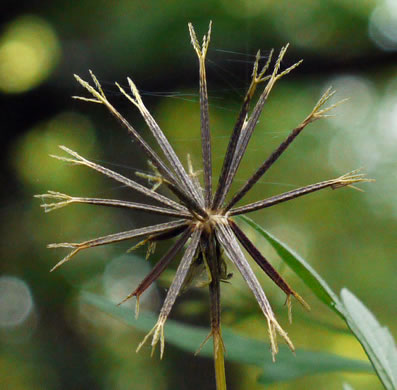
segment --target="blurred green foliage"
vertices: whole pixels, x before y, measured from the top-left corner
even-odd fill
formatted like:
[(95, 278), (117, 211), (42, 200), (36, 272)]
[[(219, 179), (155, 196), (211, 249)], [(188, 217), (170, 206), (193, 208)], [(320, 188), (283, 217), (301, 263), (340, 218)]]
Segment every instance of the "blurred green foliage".
[[(208, 71), (215, 170), (219, 171), (225, 147), (249, 79), (254, 54), (259, 47), (264, 55), (290, 41), (285, 67), (302, 57), (305, 63), (274, 88), (237, 177), (234, 190), (310, 111), (324, 89), (331, 84), (337, 88), (337, 99), (350, 98), (330, 119), (311, 125), (247, 197), (246, 202), (333, 177), (363, 166), (377, 182), (363, 186), (365, 193), (351, 190), (324, 191), (253, 214), (251, 218), (304, 256), (336, 292), (345, 286), (355, 293), (393, 334), (397, 333), (396, 279), (397, 263), (397, 167), (396, 30), (393, 1), (369, 0), (358, 2), (331, 0), (319, 2), (267, 1), (95, 1), (85, 0), (78, 2), (46, 2), (11, 12), (0, 36), (0, 74), (2, 98), (4, 110), (3, 133), (7, 140), (2, 174), (0, 310), (0, 366), (2, 386), (12, 389), (214, 389), (212, 361), (169, 347), (164, 361), (149, 357), (149, 351), (133, 352), (143, 335), (101, 313), (75, 302), (81, 290), (94, 291), (117, 302), (147, 273), (147, 264), (138, 256), (131, 256), (127, 269), (118, 264), (129, 244), (94, 249), (83, 253), (52, 275), (47, 272), (65, 253), (44, 248), (50, 242), (77, 241), (152, 223), (157, 217), (84, 206), (74, 206), (45, 215), (32, 195), (54, 189), (72, 195), (109, 197), (137, 201), (142, 198), (82, 167), (68, 166), (47, 156), (60, 153), (57, 144), (66, 145), (87, 157), (133, 177), (136, 170), (148, 171), (146, 162), (126, 133), (101, 107), (71, 100), (67, 97), (83, 93), (71, 74), (86, 75), (93, 68), (110, 99), (149, 141), (150, 137), (136, 110), (118, 94), (112, 82), (124, 83), (129, 75), (143, 92), (144, 100), (183, 160), (188, 151), (197, 170), (201, 165), (199, 139), (198, 66), (188, 38), (187, 23), (191, 21), (200, 35), (205, 32), (210, 18), (215, 24), (209, 53)], [(310, 314), (295, 307), (293, 325), (287, 329), (297, 348), (329, 352), (356, 359), (366, 359), (358, 342), (344, 331), (343, 326), (289, 270), (283, 268), (272, 248), (261, 242), (257, 245), (312, 307)], [(224, 322), (238, 332), (266, 341), (266, 325), (249, 291), (235, 270), (232, 283), (223, 286)], [(381, 389), (375, 375), (335, 373), (314, 376), (268, 387), (272, 389), (341, 389), (345, 381), (358, 389)], [(184, 293), (172, 315), (190, 324), (207, 325), (207, 292), (197, 289)], [(230, 389), (263, 389), (257, 382), (258, 368), (234, 364), (227, 368)], [(287, 323), (284, 298), (258, 270), (263, 287), (283, 325)], [(141, 304), (157, 312), (168, 282), (166, 276)], [(167, 248), (161, 244), (151, 262)]]

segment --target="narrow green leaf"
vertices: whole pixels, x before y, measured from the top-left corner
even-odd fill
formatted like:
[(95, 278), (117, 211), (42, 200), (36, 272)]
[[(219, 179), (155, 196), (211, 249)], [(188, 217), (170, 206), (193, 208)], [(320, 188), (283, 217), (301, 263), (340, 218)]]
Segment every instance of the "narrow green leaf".
[(364, 305), (364, 304), (347, 289), (342, 289), (341, 293), (341, 297), (346, 310), (346, 322), (359, 341), (362, 345), (386, 389), (393, 390), (397, 389), (397, 350), (395, 342), (390, 332), (387, 327), (382, 327), (373, 315)]
[[(336, 355), (298, 349), (295, 357), (286, 346), (281, 346), (276, 362), (273, 363), (269, 351), (270, 345), (261, 341), (238, 335), (229, 329), (223, 328), (223, 336), (226, 348), (226, 357), (228, 361), (255, 365), (264, 369), (260, 379), (260, 383), (271, 383), (290, 380), (306, 375), (337, 371), (358, 372), (372, 372), (372, 368), (368, 363), (341, 357)], [(104, 312), (142, 331), (149, 331), (157, 319), (154, 314), (143, 312), (137, 321), (132, 310), (117, 306), (103, 297), (85, 292), (81, 296), (82, 302), (94, 306)], [(165, 334), (167, 342), (187, 352), (194, 353), (208, 334), (209, 330), (168, 320), (165, 327)], [(207, 343), (200, 352), (200, 356), (211, 357), (213, 353), (211, 343)]]
[(301, 350), (297, 350), (295, 357), (288, 350), (281, 356), (281, 350), (275, 363), (267, 362), (264, 358), (262, 366), (265, 369), (259, 379), (259, 383), (268, 384), (291, 380), (304, 376), (323, 373), (340, 372), (373, 372), (372, 367), (366, 362), (341, 357), (333, 354), (309, 351)]
[(259, 235), (267, 240), (276, 251), (284, 262), (295, 272), (320, 300), (335, 311), (339, 316), (345, 320), (354, 335), (362, 345), (370, 360), (379, 378), (387, 390), (393, 390), (397, 389), (397, 354), (395, 343), (388, 329), (380, 326), (376, 319), (360, 301), (350, 292), (346, 289), (343, 289), (341, 294), (342, 302), (327, 284), (307, 262), (286, 245), (259, 226), (255, 222), (244, 216), (241, 216), (237, 218), (242, 220), (254, 229)]
[(312, 291), (320, 300), (337, 313), (340, 317), (344, 318), (343, 306), (338, 297), (331, 289), (328, 285), (320, 276), (300, 255), (296, 253), (286, 245), (246, 216), (240, 216), (236, 219), (243, 221), (262, 237), (266, 239), (269, 243), (276, 251), (280, 257), (301, 279)]
[[(124, 322), (143, 332), (147, 332), (151, 330), (158, 319), (156, 315), (150, 312), (144, 311), (140, 312), (138, 319), (135, 319), (135, 314), (132, 310), (116, 304), (101, 296), (86, 292), (81, 293), (81, 302), (91, 305), (115, 318)], [(166, 341), (186, 351), (195, 352), (206, 337), (210, 331), (205, 329), (192, 326), (182, 326), (170, 319), (166, 323), (165, 329)], [(202, 349), (200, 354), (204, 356), (212, 356), (212, 348), (209, 342)], [(143, 347), (142, 352), (146, 348), (150, 351), (150, 343), (148, 347)]]

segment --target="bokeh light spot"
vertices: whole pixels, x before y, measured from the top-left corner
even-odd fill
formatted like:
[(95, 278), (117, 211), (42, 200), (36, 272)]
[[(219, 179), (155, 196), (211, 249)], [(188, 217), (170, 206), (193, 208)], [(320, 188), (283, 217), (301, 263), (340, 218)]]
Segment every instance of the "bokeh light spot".
[(397, 4), (395, 0), (386, 0), (375, 8), (369, 20), (369, 37), (382, 49), (388, 51), (397, 50)]
[(326, 86), (332, 85), (337, 93), (333, 99), (332, 103), (345, 98), (349, 99), (337, 107), (328, 120), (330, 124), (341, 130), (339, 131), (334, 131), (332, 140), (329, 149), (329, 161), (337, 172), (344, 171), (348, 166), (351, 169), (362, 167), (371, 170), (378, 164), (381, 156), (380, 151), (375, 141), (374, 126), (374, 118), (379, 107), (377, 91), (367, 78), (351, 75), (343, 75), (335, 78), (327, 82)]
[[(150, 267), (149, 263), (139, 256), (131, 255), (123, 255), (116, 258), (106, 266), (103, 276), (103, 284), (107, 295), (112, 302), (116, 303), (120, 302), (133, 291), (150, 271)], [(159, 303), (159, 296), (154, 284), (145, 291), (140, 300), (140, 304), (141, 308), (152, 311), (156, 310)], [(133, 308), (135, 305), (135, 298), (132, 298), (122, 305)]]
[(38, 17), (25, 15), (15, 20), (8, 25), (0, 39), (0, 91), (7, 93), (19, 93), (27, 91), (35, 87), (48, 77), (58, 61), (60, 54), (60, 47), (58, 39), (52, 27), (44, 20)]
[(393, 157), (393, 161), (395, 161), (395, 157), (394, 154), (397, 141), (397, 99), (396, 95), (387, 94), (381, 102), (379, 111), (378, 115), (377, 126), (377, 130), (379, 134), (384, 140), (388, 140), (386, 146), (393, 147), (391, 151), (393, 154), (389, 157)]
[(57, 163), (48, 155), (62, 155), (63, 153), (58, 147), (58, 145), (64, 145), (84, 155), (92, 155), (92, 150), (97, 146), (95, 131), (92, 122), (84, 116), (76, 113), (68, 112), (64, 112), (51, 119), (38, 125), (29, 131), (24, 137), (20, 138), (10, 154), (10, 157), (19, 177), (24, 183), (42, 187), (45, 185), (53, 188), (64, 183), (75, 183), (76, 187), (87, 180), (81, 172), (71, 169), (67, 164)]
[(345, 75), (334, 78), (329, 82), (327, 82), (327, 86), (332, 85), (333, 89), (336, 91), (335, 102), (342, 99), (347, 98), (348, 100), (336, 108), (335, 109), (329, 119), (331, 123), (339, 127), (349, 129), (359, 126), (367, 122), (369, 116), (373, 113), (372, 108), (374, 107), (375, 99), (376, 98), (374, 89), (368, 80), (364, 78), (352, 75)]
[(27, 319), (33, 308), (33, 299), (28, 285), (22, 280), (18, 278), (10, 276), (2, 276), (0, 279), (0, 327), (14, 327), (20, 325)]

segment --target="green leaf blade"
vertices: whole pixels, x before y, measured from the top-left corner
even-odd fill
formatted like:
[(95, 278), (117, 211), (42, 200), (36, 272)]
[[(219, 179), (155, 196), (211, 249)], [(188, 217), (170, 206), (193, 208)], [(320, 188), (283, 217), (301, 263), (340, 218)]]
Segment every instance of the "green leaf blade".
[[(244, 364), (250, 364), (255, 365), (263, 369), (263, 373), (259, 379), (261, 383), (267, 384), (292, 380), (304, 376), (336, 371), (353, 372), (372, 372), (372, 368), (368, 363), (356, 360), (344, 358), (333, 354), (298, 349), (295, 357), (286, 346), (280, 346), (280, 350), (275, 363), (271, 360), (270, 345), (262, 341), (239, 335), (224, 326), (223, 337), (226, 348), (226, 360)], [(90, 293), (84, 292), (81, 297), (82, 302), (93, 306), (119, 320), (142, 331), (149, 331), (156, 321), (156, 316), (148, 312), (141, 313), (137, 320), (132, 310), (117, 306), (103, 297)], [(165, 327), (165, 334), (167, 342), (187, 352), (194, 353), (208, 334), (209, 330), (189, 325), (179, 323), (169, 319)], [(211, 343), (207, 343), (200, 352), (200, 356), (211, 357), (213, 353)]]
[(290, 353), (285, 355), (281, 355), (281, 350), (275, 363), (267, 362), (262, 365), (264, 372), (259, 378), (259, 382), (265, 384), (269, 384), (297, 379), (305, 376), (317, 374), (323, 374), (337, 372), (347, 372), (352, 373), (373, 372), (372, 368), (367, 362), (363, 361), (346, 358), (333, 354), (322, 352), (315, 352), (299, 349), (295, 356)]
[(395, 390), (397, 387), (397, 350), (394, 339), (388, 329), (381, 326), (374, 316), (359, 299), (347, 289), (342, 289), (341, 293), (341, 297), (346, 310), (346, 321), (349, 327), (355, 335), (363, 347), (372, 363), (379, 377), (387, 390)]
[(328, 285), (306, 261), (292, 250), (285, 244), (266, 231), (252, 220), (244, 216), (236, 217), (247, 224), (262, 237), (266, 239), (282, 259), (302, 280), (322, 302), (332, 309), (345, 321), (354, 335), (362, 345), (374, 368), (379, 378), (387, 390), (393, 390), (397, 389), (397, 349), (393, 338), (388, 329), (381, 326), (371, 312), (347, 289), (343, 289), (341, 293), (341, 299), (334, 293)]

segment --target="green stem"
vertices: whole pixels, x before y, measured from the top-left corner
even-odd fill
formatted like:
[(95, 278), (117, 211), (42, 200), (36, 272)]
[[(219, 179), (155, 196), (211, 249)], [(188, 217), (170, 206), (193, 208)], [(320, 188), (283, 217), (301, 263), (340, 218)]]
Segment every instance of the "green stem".
[(210, 239), (208, 243), (206, 257), (211, 274), (210, 292), (211, 334), (213, 338), (215, 375), (216, 379), (216, 390), (226, 390), (226, 381), (224, 355), (224, 346), (221, 331), (221, 319), (220, 296), (221, 263), (220, 253), (216, 249), (216, 243)]
[(226, 390), (226, 378), (225, 374), (224, 353), (224, 347), (220, 329), (219, 327), (217, 333), (213, 333), (214, 357), (215, 370), (216, 382), (216, 390)]

